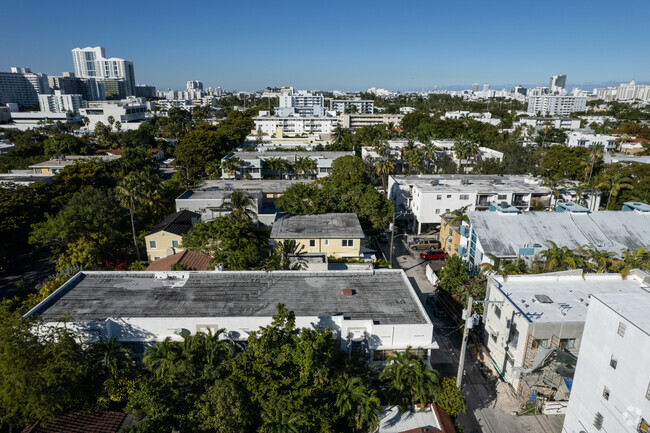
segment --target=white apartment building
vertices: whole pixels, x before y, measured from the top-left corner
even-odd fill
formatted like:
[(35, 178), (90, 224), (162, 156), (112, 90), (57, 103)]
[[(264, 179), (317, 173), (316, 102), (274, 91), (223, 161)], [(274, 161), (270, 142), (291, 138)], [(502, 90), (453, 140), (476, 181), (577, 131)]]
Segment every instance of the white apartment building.
[(104, 80), (113, 80), (117, 79), (125, 81), (126, 95), (131, 96), (135, 96), (135, 82), (133, 62), (119, 58), (106, 58), (104, 47), (96, 47), (76, 48), (72, 50), (73, 61), (76, 75), (82, 78), (92, 78)]
[(303, 116), (321, 116), (325, 115), (324, 103), (324, 99), (322, 95), (314, 95), (305, 91), (293, 92), (293, 88), (282, 89), (281, 95), (279, 97), (279, 105), (275, 114), (282, 117), (289, 116), (297, 114)]
[(501, 120), (492, 118), (492, 113), (489, 112), (481, 113), (466, 111), (449, 111), (445, 113), (445, 115), (441, 116), (441, 119), (461, 119), (466, 118), (481, 122), (482, 123), (487, 123), (496, 126), (500, 125)]
[(575, 112), (584, 112), (586, 109), (586, 105), (587, 97), (581, 96), (559, 95), (540, 95), (536, 96), (528, 96), (528, 113), (533, 114), (540, 113), (544, 115), (561, 116), (566, 116)]
[(611, 135), (595, 134), (585, 134), (578, 132), (569, 132), (567, 139), (567, 145), (570, 147), (580, 147), (589, 148), (597, 146), (602, 148), (608, 152), (615, 151), (618, 146), (617, 137)]
[(641, 290), (629, 293), (590, 293), (589, 306), (583, 333), (581, 348), (562, 432), (566, 433), (599, 432), (636, 433), (650, 431), (650, 322), (647, 317), (650, 306), (650, 278), (645, 277), (645, 283)]
[(50, 89), (47, 74), (34, 73), (28, 68), (16, 67), (12, 67), (10, 72), (0, 72), (0, 105), (14, 103), (24, 107), (38, 107), (39, 103), (38, 95), (45, 94), (50, 94)]
[(90, 102), (88, 108), (80, 108), (79, 113), (83, 116), (87, 117), (90, 121), (88, 128), (93, 129), (99, 121), (105, 125), (109, 127), (108, 118), (112, 116), (115, 122), (119, 121), (123, 130), (133, 129), (137, 129), (142, 122), (145, 121), (145, 117), (147, 110), (147, 106), (138, 102), (124, 101), (97, 101)]
[[(240, 158), (243, 162), (243, 166), (234, 173), (228, 173), (222, 170), (222, 179), (243, 179), (247, 174), (253, 179), (262, 179), (276, 177), (281, 177), (287, 179), (292, 179), (298, 177), (292, 166), (295, 161), (300, 158), (310, 158), (316, 162), (316, 168), (314, 173), (310, 173), (302, 174), (302, 176), (320, 178), (328, 176), (332, 169), (332, 163), (337, 159), (344, 156), (353, 156), (355, 152), (311, 151), (291, 152), (287, 151), (267, 152), (242, 152), (239, 151), (230, 153), (223, 158), (222, 162), (230, 158)], [(267, 161), (273, 158), (277, 158), (285, 160), (288, 165), (286, 171), (281, 173), (268, 165)]]
[(616, 99), (629, 101), (630, 100), (640, 100), (645, 101), (650, 99), (650, 86), (646, 85), (637, 85), (633, 79), (630, 83), (624, 83), (620, 84), (616, 92)]
[(330, 105), (330, 109), (338, 114), (343, 114), (347, 111), (352, 109), (356, 110), (356, 113), (363, 114), (373, 114), (374, 110), (374, 100), (368, 100), (354, 99), (352, 100), (331, 100)]
[(580, 129), (581, 119), (568, 117), (558, 117), (554, 118), (548, 117), (523, 117), (513, 124), (513, 128), (520, 126), (531, 126), (536, 129), (551, 127), (558, 129), (564, 129), (575, 130)]
[(78, 94), (66, 94), (59, 90), (55, 90), (53, 95), (39, 95), (39, 102), (41, 111), (46, 112), (58, 113), (70, 111), (70, 112), (77, 113), (82, 106), (82, 95)]
[(268, 111), (260, 111), (259, 116), (252, 117), (255, 123), (255, 130), (260, 130), (264, 133), (270, 135), (274, 134), (280, 130), (284, 134), (330, 134), (338, 125), (338, 118), (327, 116), (301, 116), (297, 115), (279, 116), (271, 116)]
[(470, 175), (389, 175), (388, 188), (388, 197), (395, 206), (396, 211), (412, 213), (413, 219), (413, 229), (420, 233), (428, 226), (440, 224), (442, 214), (467, 206), (469, 211), (486, 211), (494, 203), (506, 202), (525, 212), (533, 207), (550, 208), (554, 203), (554, 196), (551, 189), (542, 185), (542, 180), (526, 176)]
[(339, 117), (341, 127), (354, 131), (367, 126), (374, 126), (380, 124), (393, 125), (393, 127), (399, 127), (404, 116), (403, 114), (341, 114)]
[[(591, 311), (598, 297), (630, 297), (647, 296), (648, 275), (635, 269), (625, 279), (619, 274), (605, 274), (583, 273), (581, 269), (554, 273), (527, 275), (510, 275), (505, 279), (499, 275), (491, 275), (488, 279), (485, 299), (493, 302), (485, 305), (483, 320), (485, 330), (484, 341), (494, 365), (514, 390), (521, 400), (528, 401), (533, 392), (540, 396), (554, 395), (557, 400), (566, 402), (569, 390), (562, 376), (553, 370), (543, 372), (545, 363), (564, 354), (557, 351), (569, 353), (566, 358), (578, 357), (578, 365), (582, 360), (603, 370), (608, 368), (610, 356), (623, 358), (626, 353), (611, 346), (601, 344), (615, 336), (619, 324), (610, 320), (603, 323), (611, 325), (606, 329), (614, 334), (600, 337), (583, 333), (586, 321), (593, 316)], [(628, 377), (643, 377), (646, 381), (634, 387), (637, 391), (644, 389), (639, 397), (644, 397), (650, 374), (650, 370), (642, 368), (643, 362), (639, 363), (639, 356), (644, 356), (647, 366), (649, 351), (643, 352), (639, 346), (627, 359), (630, 364), (619, 366), (629, 372)], [(580, 374), (576, 372), (572, 386), (579, 388), (602, 388), (586, 401), (597, 400), (602, 391), (603, 382), (598, 381), (599, 374)], [(591, 420), (600, 405), (589, 407)], [(585, 339), (592, 337), (591, 348), (585, 349)], [(619, 432), (623, 431), (613, 427), (604, 431)], [(603, 360), (603, 364), (591, 362), (599, 359)], [(611, 420), (616, 416), (607, 412)], [(577, 433), (581, 430), (570, 430)]]
[[(432, 323), (403, 270), (374, 269), (361, 271), (257, 271), (225, 272), (214, 271), (126, 272), (82, 271), (70, 279), (50, 296), (27, 313), (25, 317), (39, 315), (47, 326), (64, 326), (75, 331), (87, 343), (114, 337), (138, 356), (142, 355), (147, 345), (170, 338), (174, 341), (182, 341), (182, 334), (212, 331), (224, 328), (228, 338), (243, 342), (260, 327), (270, 325), (278, 304), (282, 303), (295, 314), (297, 328), (331, 329), (342, 351), (368, 353), (377, 361), (384, 361), (390, 352), (410, 347), (429, 362), (431, 350), (439, 348), (434, 338)], [(60, 320), (64, 315), (69, 319), (65, 325)]]

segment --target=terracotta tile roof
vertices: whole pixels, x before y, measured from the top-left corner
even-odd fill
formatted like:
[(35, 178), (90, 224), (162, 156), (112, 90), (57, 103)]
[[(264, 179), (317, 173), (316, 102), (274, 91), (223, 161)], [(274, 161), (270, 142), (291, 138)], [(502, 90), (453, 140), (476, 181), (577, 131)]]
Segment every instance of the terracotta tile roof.
[(457, 433), (453, 422), (449, 414), (448, 414), (435, 403), (433, 403), (432, 406), (438, 420), (442, 433)]
[(189, 270), (195, 270), (199, 271), (206, 270), (212, 270), (215, 268), (211, 264), (211, 257), (207, 255), (187, 250), (183, 251), (153, 262), (147, 267), (146, 271), (167, 271), (171, 270), (172, 266), (176, 264), (183, 265)]
[(61, 415), (51, 421), (38, 421), (22, 430), (22, 433), (115, 433), (119, 431), (126, 417), (125, 413), (109, 411), (105, 412), (95, 413), (73, 412)]

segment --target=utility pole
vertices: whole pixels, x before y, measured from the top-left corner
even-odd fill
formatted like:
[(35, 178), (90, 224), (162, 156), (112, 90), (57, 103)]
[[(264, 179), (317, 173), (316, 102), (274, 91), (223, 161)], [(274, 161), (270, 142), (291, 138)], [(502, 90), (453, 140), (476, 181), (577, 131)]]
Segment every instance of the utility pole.
[(394, 211), (391, 226), (390, 250), (389, 257), (390, 257), (389, 262), (389, 268), (392, 269), (393, 265), (393, 253), (394, 237), (395, 217), (395, 213)]
[(472, 311), (473, 298), (469, 295), (467, 308), (466, 313), (465, 324), (462, 342), (456, 385), (460, 390), (464, 371), (465, 352), (466, 354), (467, 343), (469, 332), (473, 324)]

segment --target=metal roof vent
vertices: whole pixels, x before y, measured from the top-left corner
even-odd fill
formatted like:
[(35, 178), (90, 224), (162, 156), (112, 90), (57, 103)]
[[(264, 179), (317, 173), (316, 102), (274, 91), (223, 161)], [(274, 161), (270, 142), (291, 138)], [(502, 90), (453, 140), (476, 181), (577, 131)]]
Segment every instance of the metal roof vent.
[(549, 304), (553, 302), (549, 296), (545, 295), (535, 295), (535, 298), (541, 303)]

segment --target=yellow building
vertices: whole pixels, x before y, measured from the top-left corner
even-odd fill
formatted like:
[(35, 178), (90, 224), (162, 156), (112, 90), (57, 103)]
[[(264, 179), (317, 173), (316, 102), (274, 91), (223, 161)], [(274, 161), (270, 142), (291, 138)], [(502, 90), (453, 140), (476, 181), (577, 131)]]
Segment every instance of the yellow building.
[(446, 216), (442, 216), (439, 235), (439, 240), (441, 245), (441, 249), (450, 256), (458, 254), (461, 236), (460, 229), (460, 221), (450, 226), (449, 221), (454, 217)]
[(365, 236), (355, 213), (338, 213), (336, 214), (301, 215), (281, 217), (274, 222), (270, 237), (274, 242), (289, 240), (295, 240), (305, 253), (324, 253), (331, 256), (342, 258), (360, 258), (361, 242)]
[(184, 250), (181, 248), (182, 235), (186, 233), (192, 228), (193, 224), (200, 222), (200, 215), (194, 212), (183, 210), (170, 215), (153, 229), (145, 238), (148, 260), (153, 261), (161, 259)]

